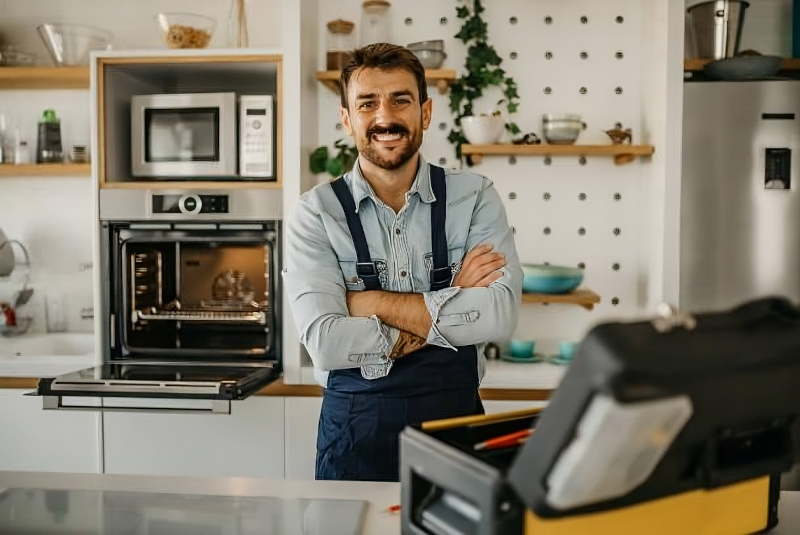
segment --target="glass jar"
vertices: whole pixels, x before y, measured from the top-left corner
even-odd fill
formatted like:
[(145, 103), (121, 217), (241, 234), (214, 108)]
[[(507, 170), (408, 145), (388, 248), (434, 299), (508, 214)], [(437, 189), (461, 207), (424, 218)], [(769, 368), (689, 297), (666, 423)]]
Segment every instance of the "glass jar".
[(355, 46), (353, 31), (355, 26), (354, 22), (338, 19), (327, 23), (326, 47), (327, 53), (326, 69), (330, 71), (342, 70), (350, 58), (351, 53)]
[(390, 24), (390, 14), (389, 9), (391, 5), (389, 1), (385, 0), (364, 0), (363, 5), (361, 28), (361, 46), (377, 43), (391, 43)]

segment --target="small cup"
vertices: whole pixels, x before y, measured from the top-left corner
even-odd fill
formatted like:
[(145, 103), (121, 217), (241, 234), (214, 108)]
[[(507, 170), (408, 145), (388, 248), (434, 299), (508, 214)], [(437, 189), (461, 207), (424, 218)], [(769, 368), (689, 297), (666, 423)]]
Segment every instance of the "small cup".
[(570, 361), (572, 360), (577, 349), (579, 344), (577, 342), (563, 341), (559, 343), (559, 356), (561, 360), (566, 361)]
[(535, 341), (527, 340), (511, 340), (509, 344), (509, 353), (512, 357), (521, 359), (534, 357), (535, 345)]

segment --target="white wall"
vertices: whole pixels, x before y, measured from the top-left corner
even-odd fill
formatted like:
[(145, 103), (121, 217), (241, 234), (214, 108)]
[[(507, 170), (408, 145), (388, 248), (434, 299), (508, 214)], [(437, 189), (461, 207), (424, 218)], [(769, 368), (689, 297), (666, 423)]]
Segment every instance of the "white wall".
[[(10, 238), (24, 242), (32, 256), (34, 296), (27, 310), (20, 312), (34, 315), (33, 331), (45, 331), (44, 298), (47, 294), (62, 300), (69, 331), (92, 331), (92, 321), (80, 319), (80, 310), (92, 306), (92, 198), (92, 186), (88, 177), (46, 178), (40, 177), (0, 178), (0, 226)], [(115, 34), (114, 47), (120, 49), (162, 48), (153, 18), (157, 13), (172, 11), (204, 14), (217, 19), (219, 24), (211, 43), (212, 48), (226, 46), (228, 12), (231, 2), (227, 0), (142, 0), (138, 1), (104, 0), (0, 0), (0, 43), (19, 45), (37, 53), (42, 64), (50, 61), (35, 29), (42, 22), (79, 22), (107, 29)], [(63, 146), (66, 151), (74, 144), (89, 145), (89, 90), (29, 91), (0, 91), (0, 114), (5, 114), (13, 127), (19, 126), (30, 147), (35, 150), (37, 119), (45, 108), (54, 108), (61, 119)], [(278, 0), (248, 0), (250, 46), (280, 47), (282, 43), (282, 2)], [(0, 280), (0, 300), (9, 300), (20, 286), (22, 274), (17, 272), (9, 279)]]

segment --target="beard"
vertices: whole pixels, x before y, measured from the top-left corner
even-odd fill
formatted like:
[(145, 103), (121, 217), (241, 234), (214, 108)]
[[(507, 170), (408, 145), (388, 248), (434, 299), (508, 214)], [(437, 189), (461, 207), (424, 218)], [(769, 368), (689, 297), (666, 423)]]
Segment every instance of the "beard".
[[(422, 142), (422, 127), (412, 132), (400, 124), (393, 124), (388, 126), (374, 127), (367, 130), (365, 137), (360, 139), (357, 145), (359, 156), (380, 168), (387, 170), (395, 170), (403, 166), (418, 152)], [(401, 139), (405, 139), (406, 143), (388, 149), (379, 145), (372, 137), (376, 134), (401, 134)]]

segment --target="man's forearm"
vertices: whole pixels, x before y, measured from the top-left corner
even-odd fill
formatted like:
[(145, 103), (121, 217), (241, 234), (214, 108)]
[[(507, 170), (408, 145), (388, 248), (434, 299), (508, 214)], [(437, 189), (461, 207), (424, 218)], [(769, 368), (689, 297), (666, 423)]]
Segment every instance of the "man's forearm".
[(424, 300), (422, 294), (401, 293), (382, 291), (365, 291), (361, 292), (348, 292), (347, 301), (351, 316), (377, 316), (383, 323), (419, 337), (426, 341), (431, 328), (431, 317)]

